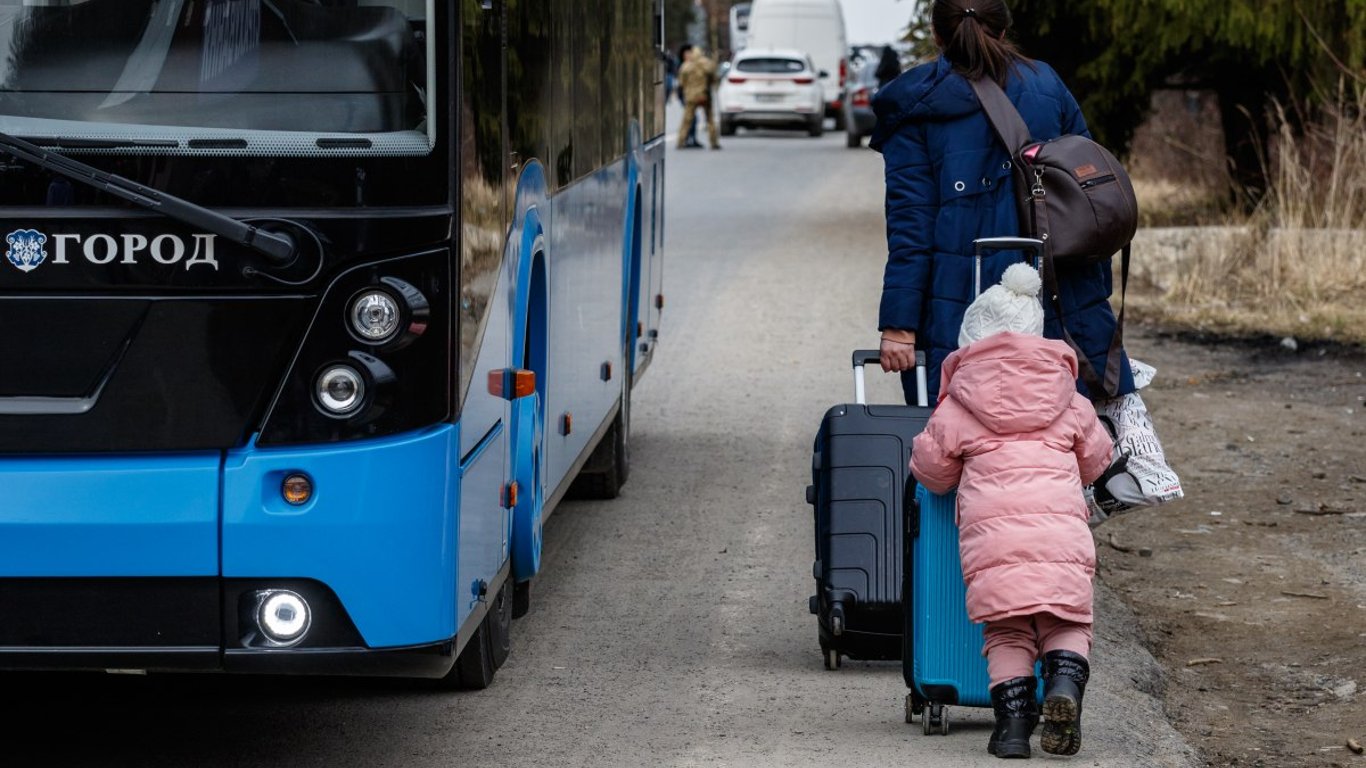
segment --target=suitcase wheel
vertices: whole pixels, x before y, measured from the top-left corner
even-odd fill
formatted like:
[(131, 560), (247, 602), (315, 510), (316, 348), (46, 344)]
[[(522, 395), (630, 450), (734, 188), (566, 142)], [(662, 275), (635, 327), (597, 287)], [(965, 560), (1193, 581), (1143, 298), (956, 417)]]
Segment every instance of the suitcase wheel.
[(837, 670), (841, 667), (842, 661), (841, 656), (838, 650), (833, 648), (823, 648), (824, 658), (824, 665), (826, 670)]
[(947, 708), (940, 704), (931, 703), (926, 711), (921, 715), (923, 735), (931, 735), (937, 731), (942, 735), (949, 735), (949, 717)]
[(843, 604), (837, 601), (832, 604), (830, 609), (829, 618), (830, 626), (832, 634), (836, 637), (840, 636), (844, 633), (845, 627), (845, 620)]
[(922, 716), (925, 708), (925, 702), (913, 691), (906, 695), (905, 700), (905, 723), (915, 723), (915, 718)]

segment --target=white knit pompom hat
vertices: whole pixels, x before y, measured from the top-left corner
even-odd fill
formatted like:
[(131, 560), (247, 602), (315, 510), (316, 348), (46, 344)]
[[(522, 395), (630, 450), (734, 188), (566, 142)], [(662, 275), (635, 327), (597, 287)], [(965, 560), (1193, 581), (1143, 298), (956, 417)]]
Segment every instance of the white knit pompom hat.
[(985, 290), (966, 310), (958, 341), (960, 348), (994, 334), (1007, 331), (1042, 336), (1044, 319), (1039, 297), (1041, 281), (1038, 271), (1024, 263), (1016, 263), (1007, 268), (1000, 284)]

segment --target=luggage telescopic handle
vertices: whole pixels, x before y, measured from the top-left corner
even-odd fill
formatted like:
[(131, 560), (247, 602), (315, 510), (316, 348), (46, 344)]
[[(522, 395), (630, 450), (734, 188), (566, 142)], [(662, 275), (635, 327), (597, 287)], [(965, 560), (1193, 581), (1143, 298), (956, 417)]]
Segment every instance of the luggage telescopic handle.
[(994, 237), (992, 238), (982, 238), (974, 241), (975, 252), (979, 255), (990, 251), (1011, 250), (1028, 250), (1033, 252), (1036, 258), (1042, 257), (1044, 246), (1044, 241), (1035, 238), (1013, 237)]
[[(880, 364), (880, 350), (855, 350), (852, 360), (855, 383), (855, 402), (860, 405), (866, 405), (866, 394), (865, 365)], [(918, 405), (922, 407), (928, 407), (927, 368), (927, 359), (923, 351), (917, 350), (915, 354), (917, 393)]]
[(988, 252), (992, 252), (1004, 250), (1023, 250), (1032, 252), (1035, 270), (1042, 270), (1045, 244), (1042, 240), (1033, 238), (1015, 237), (993, 237), (974, 240), (974, 297), (979, 296), (981, 292), (981, 275), (983, 255)]

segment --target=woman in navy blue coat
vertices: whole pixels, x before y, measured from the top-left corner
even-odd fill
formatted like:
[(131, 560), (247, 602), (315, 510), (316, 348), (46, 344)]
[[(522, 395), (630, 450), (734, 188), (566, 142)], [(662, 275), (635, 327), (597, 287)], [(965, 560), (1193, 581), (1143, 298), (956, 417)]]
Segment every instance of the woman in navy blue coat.
[[(873, 106), (879, 119), (870, 145), (884, 155), (886, 171), (886, 210), (889, 254), (879, 314), (883, 368), (902, 372), (908, 402), (914, 402), (913, 357), (917, 347), (927, 352), (932, 403), (939, 386), (939, 370), (944, 359), (955, 350), (963, 315), (973, 296), (973, 239), (1020, 235), (1010, 155), (992, 129), (967, 78), (995, 78), (1022, 115), (1036, 141), (1068, 134), (1090, 135), (1077, 103), (1054, 70), (1045, 63), (1024, 58), (1005, 37), (1012, 20), (1004, 0), (936, 0), (932, 12), (933, 30), (942, 56), (907, 72), (879, 91)], [(1068, 330), (1096, 371), (1103, 372), (1117, 320), (1108, 301), (1112, 291), (1111, 264), (1106, 262), (1058, 271), (1061, 305)], [(986, 256), (981, 285), (996, 285), (1007, 266), (1023, 258), (1017, 251)], [(1118, 396), (1135, 391), (1127, 356), (1122, 354), (1123, 366)], [(1061, 339), (1061, 329), (1048, 302), (1045, 336)], [(1105, 393), (1091, 393), (1080, 380), (1077, 391), (1099, 400)]]

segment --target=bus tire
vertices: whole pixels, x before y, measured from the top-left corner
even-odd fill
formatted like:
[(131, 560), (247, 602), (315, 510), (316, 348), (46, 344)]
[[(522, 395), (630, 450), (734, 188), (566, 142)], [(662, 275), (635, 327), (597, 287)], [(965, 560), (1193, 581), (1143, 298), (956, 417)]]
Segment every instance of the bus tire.
[(488, 612), (461, 653), (452, 669), (440, 682), (442, 687), (459, 690), (483, 690), (491, 685), (498, 670), (508, 658), (511, 648), (511, 622), (513, 611), (513, 590), (506, 580), (490, 603)]
[(529, 613), (531, 605), (531, 581), (514, 583), (511, 610), (511, 617), (514, 619), (520, 619)]
[(513, 592), (510, 581), (505, 581), (492, 603), (485, 619), (488, 631), (488, 637), (491, 659), (495, 671), (503, 666), (510, 654), (511, 648), (511, 623), (513, 615)]
[(496, 671), (488, 639), (488, 617), (486, 616), (457, 659), (453, 667), (441, 681), (441, 687), (457, 690), (484, 690), (492, 684)]
[(808, 132), (809, 136), (818, 138), (823, 136), (824, 132), (824, 118), (820, 116), (816, 116), (811, 119), (808, 124)]

